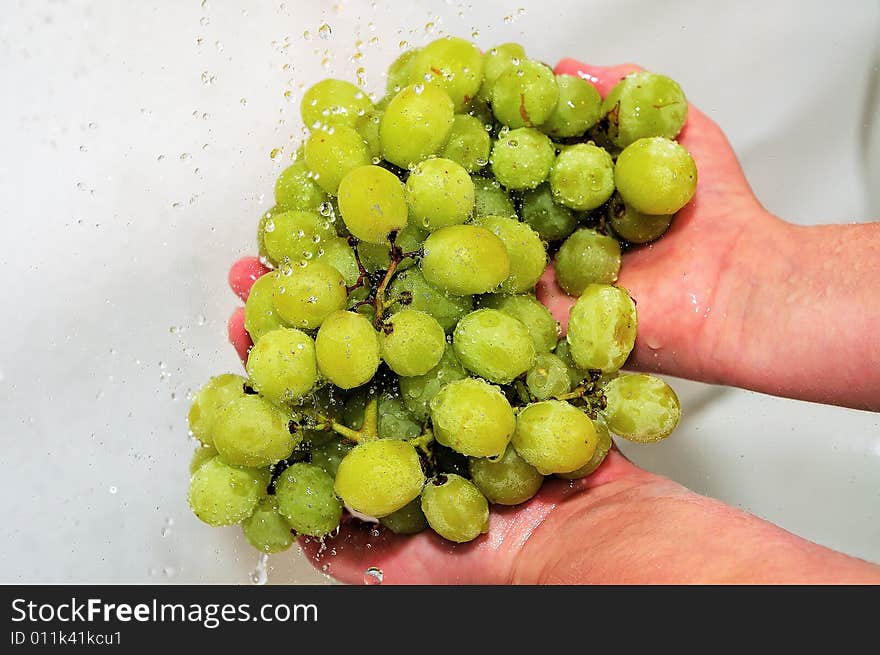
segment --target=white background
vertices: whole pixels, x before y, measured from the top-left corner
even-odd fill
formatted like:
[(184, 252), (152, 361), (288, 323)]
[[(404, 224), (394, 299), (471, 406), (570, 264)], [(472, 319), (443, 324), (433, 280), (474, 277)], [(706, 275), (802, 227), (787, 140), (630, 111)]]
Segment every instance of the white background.
[[(354, 80), (361, 65), (370, 91), (384, 87), (382, 72), (406, 42), (419, 46), (445, 32), (473, 38), (483, 47), (514, 39), (526, 45), (530, 55), (551, 63), (565, 55), (605, 64), (633, 61), (678, 79), (692, 100), (725, 128), (761, 201), (776, 214), (800, 223), (861, 221), (880, 214), (880, 198), (868, 199), (879, 183), (877, 111), (867, 96), (877, 80), (878, 6), (876, 2), (684, 2), (545, 0), (538, 2), (235, 2), (231, 1), (1, 2), (0, 44), (0, 273), (5, 294), (0, 349), (0, 446), (2, 527), (0, 582), (247, 582), (258, 558), (234, 529), (210, 529), (192, 518), (186, 507), (187, 463), (193, 445), (186, 435), (187, 396), (212, 374), (240, 367), (225, 339), (225, 319), (237, 304), (224, 281), (229, 263), (254, 250), (255, 221), (271, 201), (272, 181), (299, 137), (298, 103), (304, 87), (329, 74)], [(856, 555), (880, 561), (880, 416), (676, 381), (686, 416), (676, 435), (661, 445), (625, 449), (640, 464), (768, 518), (803, 536)], [(324, 580), (293, 552), (270, 559), (272, 582), (310, 582)]]

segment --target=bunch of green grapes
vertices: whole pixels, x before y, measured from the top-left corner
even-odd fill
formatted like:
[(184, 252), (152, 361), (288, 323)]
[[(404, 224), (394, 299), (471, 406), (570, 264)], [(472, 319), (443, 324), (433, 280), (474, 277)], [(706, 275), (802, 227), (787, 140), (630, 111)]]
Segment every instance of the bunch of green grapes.
[[(212, 378), (195, 396), (189, 416), (191, 433), (201, 444), (192, 460), (189, 504), (198, 518), (215, 527), (240, 524), (248, 541), (264, 553), (286, 550), (298, 535), (321, 537), (335, 532), (345, 511), (373, 518), (393, 533), (412, 534), (429, 529), (454, 542), (469, 542), (488, 530), (491, 504), (515, 505), (532, 499), (548, 476), (572, 480), (595, 472), (612, 446), (612, 434), (641, 443), (668, 437), (680, 420), (680, 406), (674, 390), (655, 376), (618, 373), (635, 345), (637, 310), (626, 289), (615, 285), (624, 249), (659, 238), (694, 193), (698, 174), (690, 154), (674, 140), (685, 123), (688, 104), (678, 84), (665, 76), (643, 72), (624, 77), (604, 99), (585, 78), (556, 75), (514, 43), (481, 51), (468, 41), (448, 36), (403, 54), (388, 70), (386, 94), (380, 98), (342, 80), (324, 80), (305, 91), (300, 112), (309, 136), (275, 184), (275, 205), (258, 221), (257, 240), (263, 262), (273, 270), (255, 282), (245, 306), (245, 326), (254, 343), (243, 376), (228, 374)], [(534, 294), (535, 285), (552, 259), (562, 288), (577, 299), (571, 311), (567, 336)]]

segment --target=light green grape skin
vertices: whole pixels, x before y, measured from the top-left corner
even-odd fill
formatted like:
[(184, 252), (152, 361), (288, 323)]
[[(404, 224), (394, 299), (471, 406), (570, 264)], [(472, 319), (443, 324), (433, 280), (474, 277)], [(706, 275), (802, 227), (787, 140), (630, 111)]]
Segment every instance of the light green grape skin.
[(517, 214), (513, 202), (508, 194), (495, 179), (475, 175), (471, 177), (474, 184), (475, 192), (474, 217), (477, 218), (490, 215), (517, 218)]
[(678, 84), (666, 76), (648, 72), (638, 72), (628, 75), (615, 85), (603, 101), (601, 111), (608, 121), (608, 136), (618, 148), (624, 148), (640, 138), (659, 136), (674, 139), (682, 128), (687, 118), (688, 106), (686, 97)]
[(336, 125), (330, 128), (314, 130), (305, 145), (305, 162), (314, 175), (315, 182), (326, 192), (332, 195), (337, 195), (339, 184), (348, 172), (357, 167), (371, 164), (371, 157), (369, 149), (363, 138), (354, 128), (341, 125)]
[(531, 294), (508, 295), (502, 294), (484, 295), (480, 301), (480, 307), (499, 310), (517, 319), (525, 325), (531, 336), (537, 353), (552, 351), (556, 347), (559, 335), (559, 325), (547, 308)]
[(192, 474), (205, 463), (219, 454), (214, 446), (201, 445), (194, 450), (190, 460), (189, 469), (190, 474)]
[[(380, 438), (405, 440), (415, 438), (422, 434), (422, 425), (406, 406), (398, 393), (387, 390), (380, 393), (378, 399), (378, 433)], [(350, 395), (345, 404), (343, 415), (344, 424), (357, 431), (362, 427), (366, 404), (376, 393), (375, 389), (364, 386)]]
[(339, 465), (342, 460), (353, 448), (354, 444), (338, 439), (333, 440), (315, 447), (311, 451), (311, 463), (320, 467), (331, 476), (335, 478)]
[(263, 243), (267, 254), (271, 260), (277, 263), (289, 262), (294, 265), (311, 260), (319, 251), (323, 241), (336, 237), (335, 229), (329, 220), (317, 213), (298, 210), (288, 210), (267, 215), (261, 227)]
[(612, 229), (621, 238), (631, 243), (638, 244), (648, 243), (662, 236), (670, 225), (674, 215), (651, 215), (640, 213), (626, 204), (616, 195), (608, 209), (608, 219)]
[(429, 527), (427, 520), (421, 508), (421, 498), (419, 496), (402, 508), (380, 519), (381, 524), (396, 534), (408, 535), (415, 534), (423, 531)]
[(320, 261), (312, 261), (306, 267), (298, 266), (291, 269), (289, 274), (283, 273), (275, 279), (274, 294), (274, 304), (277, 315), (289, 325), (305, 329), (313, 329), (319, 327), (329, 314), (346, 307), (347, 293), (345, 281), (340, 273), (334, 268)]
[(413, 68), (415, 60), (421, 48), (413, 48), (405, 51), (390, 65), (387, 72), (386, 93), (392, 96), (411, 83), (413, 76)]
[(406, 293), (411, 297), (411, 302), (407, 305), (397, 303), (391, 307), (391, 312), (395, 313), (405, 308), (426, 312), (434, 317), (447, 333), (451, 332), (462, 316), (473, 310), (473, 301), (470, 295), (456, 296), (447, 294), (428, 283), (419, 269), (414, 267), (395, 276), (389, 288), (389, 297), (393, 299), (399, 298)]
[(538, 400), (545, 400), (567, 394), (571, 389), (571, 381), (568, 366), (557, 356), (552, 353), (539, 353), (536, 358), (535, 363), (526, 376), (526, 385), (529, 392)]
[(410, 309), (405, 309), (388, 318), (380, 334), (380, 347), (381, 357), (392, 370), (402, 377), (423, 375), (438, 363), (444, 351), (446, 344), (445, 332), (440, 324), (430, 314)]
[(347, 228), (354, 236), (363, 241), (378, 244), (387, 243), (389, 233), (398, 231), (406, 227), (408, 218), (407, 200), (403, 185), (394, 174), (378, 166), (371, 165), (355, 168), (347, 173), (339, 184), (338, 199), (341, 214)]
[(697, 185), (697, 170), (693, 158), (679, 143), (661, 137), (641, 138), (625, 148), (618, 157), (615, 167), (614, 176), (618, 191), (626, 204), (637, 211), (650, 215), (673, 214), (687, 204), (693, 196)]
[(257, 279), (252, 287), (245, 305), (245, 329), (256, 344), (265, 333), (287, 326), (275, 310), (274, 297), (276, 280), (282, 275), (279, 271), (273, 271)]
[(421, 493), (425, 480), (418, 455), (414, 447), (405, 441), (381, 439), (359, 444), (343, 459), (338, 468), (335, 483), (336, 493), (349, 508), (372, 517), (382, 518), (404, 507)]
[(400, 378), (399, 383), (402, 399), (406, 407), (418, 419), (424, 421), (430, 417), (430, 402), (445, 384), (466, 378), (468, 374), (458, 360), (451, 345), (447, 344), (442, 357), (435, 367), (423, 375), (410, 377)]
[(567, 339), (572, 357), (579, 368), (587, 370), (593, 369), (608, 373), (616, 371), (624, 364), (635, 343), (637, 320), (636, 306), (626, 290), (617, 286), (590, 284), (585, 289), (570, 311)]
[(549, 184), (544, 183), (535, 189), (524, 192), (522, 199), (521, 211), (523, 221), (531, 226), (539, 235), (543, 239), (550, 242), (565, 239), (575, 230), (579, 221), (572, 210), (554, 201)]
[(554, 161), (555, 151), (553, 144), (547, 136), (533, 128), (518, 128), (499, 136), (492, 149), (490, 157), (491, 169), (496, 178), (504, 187), (514, 190), (534, 189), (547, 179)]
[(351, 286), (358, 282), (359, 272), (354, 252), (348, 243), (347, 239), (340, 237), (334, 237), (322, 243), (315, 260), (335, 268), (341, 275), (346, 285)]
[(483, 54), (483, 81), (477, 97), (485, 101), (491, 101), (493, 84), (504, 72), (518, 65), (527, 58), (523, 46), (516, 43), (505, 43), (490, 49)]
[(560, 152), (552, 166), (549, 175), (550, 186), (554, 199), (559, 203), (572, 209), (580, 211), (590, 210), (600, 206), (610, 198), (615, 189), (614, 164), (610, 155), (606, 150), (592, 144), (581, 143), (566, 147)]
[(669, 436), (679, 422), (681, 413), (679, 400), (673, 389), (662, 379), (646, 374), (620, 375), (609, 382), (604, 389), (607, 405), (604, 413), (610, 430), (615, 434), (632, 441), (643, 443), (657, 442)]
[(455, 37), (442, 37), (423, 47), (415, 57), (412, 66), (413, 81), (437, 86), (447, 93), (452, 100), (457, 111), (462, 111), (478, 93), (483, 75), (483, 58), (478, 48), (466, 40)]
[(463, 223), (471, 216), (474, 205), (474, 185), (468, 173), (462, 166), (451, 160), (442, 158), (432, 158), (418, 164), (410, 174), (405, 185), (406, 202), (411, 216), (416, 224), (430, 232), (440, 228)]
[(327, 195), (316, 183), (311, 172), (303, 161), (296, 161), (290, 166), (283, 170), (275, 182), (274, 195), (277, 207), (282, 210), (301, 210), (314, 212), (319, 210), (321, 204), (327, 200)]
[(317, 368), (314, 342), (310, 336), (299, 330), (288, 328), (281, 328), (265, 334), (250, 351), (246, 367), (253, 388), (269, 401), (280, 404), (296, 401), (307, 394), (314, 388), (317, 381)]
[(458, 543), (469, 542), (489, 530), (489, 511), (488, 502), (472, 482), (455, 474), (443, 474), (429, 482), (422, 493), (421, 506), (430, 527), (443, 538)]
[(238, 466), (261, 467), (268, 466), (288, 457), (302, 438), (300, 434), (292, 435), (289, 429), (290, 418), (288, 414), (261, 397), (254, 395), (246, 395), (225, 405), (219, 414), (215, 428), (214, 445), (225, 462)]
[(577, 387), (587, 376), (587, 372), (579, 368), (576, 364), (571, 354), (570, 346), (566, 338), (559, 339), (559, 341), (553, 353), (568, 367), (571, 388)]
[(437, 230), (429, 235), (424, 243), (421, 270), (426, 282), (446, 293), (460, 296), (491, 292), (499, 287), (510, 273), (510, 262), (504, 242), (487, 229), (473, 225), (454, 225)]
[(276, 553), (285, 551), (291, 546), (294, 540), (290, 525), (279, 513), (276, 500), (271, 496), (266, 496), (257, 506), (252, 515), (242, 522), (242, 530), (248, 542), (258, 551), (266, 553)]
[(469, 458), (469, 469), (472, 481), (490, 503), (504, 505), (516, 505), (531, 499), (541, 488), (544, 477), (537, 469), (520, 457), (512, 446), (509, 445), (500, 459)]
[(205, 523), (212, 526), (227, 526), (239, 523), (251, 515), (265, 493), (269, 482), (269, 471), (230, 465), (226, 463), (219, 457), (214, 457), (201, 465), (191, 476), (188, 498), (189, 505), (195, 516)]
[(509, 442), (515, 428), (516, 420), (510, 404), (498, 388), (481, 379), (467, 378), (451, 382), (441, 388), (430, 402), (432, 423), (435, 437), (440, 444), (447, 446), (462, 454), (475, 457), (493, 457), (501, 455)]
[(300, 534), (318, 537), (331, 533), (339, 524), (342, 513), (342, 505), (334, 492), (334, 480), (327, 472), (317, 465), (308, 463), (296, 463), (284, 470), (275, 483), (275, 497), (277, 501), (279, 512), (293, 529)]
[(573, 471), (566, 473), (557, 473), (555, 477), (572, 480), (584, 478), (594, 472), (604, 461), (612, 446), (612, 439), (608, 428), (605, 422), (601, 419), (594, 421), (597, 435), (597, 446), (593, 456), (585, 465)]
[(245, 395), (244, 386), (247, 382), (243, 377), (232, 374), (223, 374), (213, 378), (196, 393), (188, 414), (188, 419), (190, 430), (193, 436), (206, 446), (213, 446), (213, 431), (221, 409), (230, 402)]
[(469, 314), (460, 321), (454, 331), (453, 344), (457, 357), (464, 367), (479, 376), (497, 384), (507, 384), (530, 369), (534, 364), (536, 353), (531, 335), (524, 324), (510, 315), (495, 309), (480, 309)]
[(379, 135), (383, 156), (386, 160), (402, 168), (409, 168), (429, 157), (438, 153), (446, 142), (454, 121), (454, 106), (452, 101), (444, 91), (432, 85), (417, 84), (404, 88), (390, 101), (380, 121)]
[(457, 163), (470, 173), (476, 172), (484, 167), (488, 162), (491, 143), (490, 137), (483, 123), (476, 117), (465, 114), (457, 114), (454, 118), (454, 122), (447, 142), (440, 153), (441, 156)]
[(337, 311), (328, 316), (318, 331), (315, 342), (318, 367), (322, 375), (335, 385), (344, 389), (350, 389), (368, 382), (375, 374), (380, 362), (380, 352), (378, 336), (367, 318), (359, 314), (346, 311)]
[[(369, 273), (387, 270), (390, 265), (390, 243), (374, 244), (366, 242), (360, 242), (357, 247), (361, 262)], [(410, 218), (408, 223), (397, 235), (395, 243), (404, 253), (411, 253), (419, 250), (423, 241), (427, 236), (427, 232), (422, 229)], [(397, 264), (396, 271), (403, 271), (415, 265), (415, 258), (407, 257)]]
[(303, 123), (308, 129), (316, 129), (323, 126), (336, 125), (352, 126), (356, 123), (357, 119), (373, 108), (373, 103), (365, 92), (350, 82), (334, 79), (325, 79), (310, 87), (304, 94), (300, 106)]
[(602, 99), (595, 87), (589, 82), (579, 77), (567, 75), (557, 75), (555, 79), (559, 90), (559, 95), (555, 108), (548, 118), (541, 127), (542, 131), (556, 138), (568, 138), (582, 135), (599, 121), (602, 115)]
[(548, 400), (529, 405), (518, 414), (516, 422), (516, 430), (512, 439), (513, 445), (519, 455), (544, 475), (574, 471), (589, 462), (595, 452), (598, 441), (596, 428), (591, 420), (584, 412), (564, 401)]
[(621, 251), (619, 242), (612, 237), (601, 234), (592, 229), (582, 228), (573, 233), (562, 245), (556, 255), (555, 266), (557, 280), (562, 288), (570, 295), (579, 296), (588, 285), (593, 283), (604, 284), (612, 284), (617, 280), (621, 262)]
[(380, 109), (372, 109), (359, 118), (354, 127), (366, 143), (372, 159), (373, 163), (377, 163), (382, 154), (381, 149), (381, 144), (379, 136), (379, 127), (384, 110)]
[(500, 292), (511, 294), (523, 293), (534, 288), (546, 268), (547, 256), (545, 248), (538, 233), (527, 224), (514, 219), (501, 216), (485, 216), (475, 220), (475, 224), (487, 229), (500, 238), (504, 244), (508, 254), (510, 271), (508, 276), (500, 285)]
[(559, 91), (554, 74), (547, 66), (539, 62), (523, 58), (520, 63), (507, 69), (497, 78), (492, 86), (491, 101), (494, 114), (498, 121), (511, 128), (531, 127), (541, 125), (549, 118), (556, 106), (559, 95)]

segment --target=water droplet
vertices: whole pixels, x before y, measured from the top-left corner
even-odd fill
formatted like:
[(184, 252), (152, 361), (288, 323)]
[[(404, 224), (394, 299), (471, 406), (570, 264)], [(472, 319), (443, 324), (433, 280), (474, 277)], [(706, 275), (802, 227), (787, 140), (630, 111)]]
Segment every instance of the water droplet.
[(114, 485), (111, 485), (108, 490), (110, 494), (114, 494), (114, 495), (118, 492), (118, 488)]
[(166, 537), (171, 531), (172, 526), (174, 525), (174, 521), (171, 517), (167, 517), (165, 522), (161, 531), (161, 536)]
[(332, 28), (326, 23), (324, 23), (319, 26), (318, 30), (318, 34), (321, 39), (326, 40), (332, 35)]
[(252, 584), (257, 585), (265, 585), (268, 580), (268, 554), (262, 553), (253, 571), (251, 572), (250, 577)]
[(384, 573), (379, 567), (369, 567), (364, 574), (364, 583), (368, 585), (379, 585), (383, 583)]

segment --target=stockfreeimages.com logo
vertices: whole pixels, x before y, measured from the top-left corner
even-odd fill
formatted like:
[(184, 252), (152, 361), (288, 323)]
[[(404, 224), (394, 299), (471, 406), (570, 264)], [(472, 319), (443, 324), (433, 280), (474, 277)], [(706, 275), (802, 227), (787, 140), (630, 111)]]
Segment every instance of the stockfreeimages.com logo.
[(54, 603), (38, 603), (22, 598), (12, 600), (12, 621), (38, 623), (96, 623), (130, 622), (155, 623), (173, 622), (199, 624), (208, 629), (214, 629), (225, 623), (256, 621), (270, 622), (318, 622), (318, 607), (314, 604), (263, 604), (254, 609), (250, 604), (192, 603), (161, 603), (155, 599), (148, 603), (108, 603), (99, 598), (90, 598), (83, 601), (72, 597), (69, 601)]

